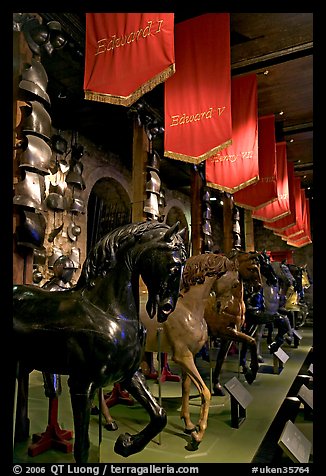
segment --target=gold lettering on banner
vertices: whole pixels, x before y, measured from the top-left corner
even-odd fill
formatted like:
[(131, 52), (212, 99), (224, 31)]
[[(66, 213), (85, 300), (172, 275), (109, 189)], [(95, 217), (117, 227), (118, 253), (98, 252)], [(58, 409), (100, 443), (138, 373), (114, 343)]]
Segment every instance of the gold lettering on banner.
[(217, 108), (210, 107), (207, 111), (194, 113), (195, 114), (186, 115), (186, 113), (171, 116), (171, 120), (170, 127), (187, 124), (194, 122), (200, 121), (204, 119), (212, 119), (214, 115), (216, 115), (221, 116), (224, 111), (226, 108), (225, 106), (223, 107), (215, 107)]
[(287, 200), (288, 196), (288, 194), (286, 193), (282, 194), (279, 194), (278, 197), (279, 200)]
[[(130, 45), (140, 39), (144, 38), (144, 39), (151, 35), (155, 35), (161, 32), (163, 23), (163, 20), (157, 20), (156, 22), (148, 21), (146, 27), (130, 33), (126, 35), (119, 36), (115, 34), (108, 38), (103, 38), (97, 41), (97, 48), (95, 56), (102, 54), (106, 52), (110, 52), (117, 48), (122, 47), (126, 45)], [(157, 29), (153, 32), (151, 31), (154, 24), (156, 28), (157, 23)]]
[(238, 154), (226, 155), (218, 154), (215, 156), (209, 158), (214, 162), (223, 162), (228, 161), (232, 163), (239, 159), (252, 159), (253, 157), (253, 151), (244, 151)]

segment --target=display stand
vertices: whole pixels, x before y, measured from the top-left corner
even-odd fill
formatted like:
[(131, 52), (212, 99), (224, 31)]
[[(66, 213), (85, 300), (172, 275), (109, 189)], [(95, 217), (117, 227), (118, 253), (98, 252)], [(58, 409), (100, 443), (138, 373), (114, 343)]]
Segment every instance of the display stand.
[(104, 395), (104, 399), (107, 406), (109, 408), (117, 404), (124, 404), (129, 406), (134, 405), (134, 400), (126, 390), (122, 390), (120, 385), (119, 383), (115, 383), (112, 390)]
[(308, 420), (311, 415), (313, 408), (313, 390), (310, 390), (307, 386), (303, 384), (300, 388), (298, 393), (298, 397), (303, 404), (304, 406), (304, 420)]
[(291, 420), (288, 420), (279, 439), (278, 444), (283, 450), (288, 457), (295, 463), (308, 463), (310, 456), (311, 452), (312, 444), (292, 422)]
[(235, 376), (224, 385), (226, 389), (230, 395), (231, 399), (231, 424), (232, 428), (238, 429), (243, 422), (246, 418), (246, 410), (248, 406), (252, 400), (252, 396), (245, 388)]
[[(157, 339), (158, 359), (158, 375), (159, 395), (159, 405), (162, 406), (162, 391), (161, 384), (162, 386), (161, 369), (161, 334), (164, 328), (160, 327), (157, 330)], [(161, 445), (162, 441), (162, 432), (160, 432), (158, 436), (159, 440), (159, 445)]]
[(289, 358), (289, 355), (285, 353), (281, 347), (279, 347), (277, 351), (273, 353), (273, 373), (276, 374), (280, 374), (284, 367), (284, 365)]
[(302, 338), (302, 336), (298, 333), (296, 329), (293, 329), (294, 348), (298, 348), (300, 342)]
[[(99, 418), (98, 423), (99, 427), (98, 440), (98, 462), (101, 463), (102, 461), (102, 411), (99, 411)], [(103, 397), (103, 390), (101, 386), (98, 390), (98, 403), (100, 410)]]
[(60, 428), (57, 420), (58, 414), (58, 397), (53, 398), (49, 398), (48, 424), (45, 432), (33, 434), (32, 439), (32, 444), (28, 448), (28, 455), (33, 457), (38, 455), (51, 448), (67, 453), (72, 452), (73, 446), (70, 441), (73, 437), (73, 432), (70, 430), (64, 430)]
[[(158, 378), (163, 384), (166, 381), (180, 382), (180, 376), (176, 374), (173, 374), (170, 370), (167, 362), (167, 358), (168, 354), (166, 353), (164, 353), (164, 362), (162, 370), (159, 375)], [(162, 365), (162, 363), (158, 364), (161, 365)]]

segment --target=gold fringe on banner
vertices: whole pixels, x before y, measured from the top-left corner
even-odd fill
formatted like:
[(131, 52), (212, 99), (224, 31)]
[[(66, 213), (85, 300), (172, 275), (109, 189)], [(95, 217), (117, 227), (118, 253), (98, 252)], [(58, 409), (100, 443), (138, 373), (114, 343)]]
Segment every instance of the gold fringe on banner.
[(287, 245), (292, 246), (297, 248), (301, 248), (308, 245), (308, 244), (312, 244), (312, 242), (308, 237), (307, 241), (301, 244), (297, 244), (294, 242), (289, 240), (287, 241)]
[(232, 143), (232, 139), (230, 139), (222, 144), (201, 155), (202, 156), (195, 157), (182, 154), (169, 151), (164, 151), (164, 156), (169, 158), (195, 164), (198, 164), (204, 161), (210, 157), (214, 155), (221, 150), (231, 145)]
[(292, 238), (305, 232), (303, 231), (305, 230), (301, 230), (299, 231), (287, 236), (284, 236), (282, 233), (274, 231), (274, 234), (280, 236), (284, 237), (285, 240), (291, 239)]
[(293, 222), (293, 223), (288, 225), (284, 227), (280, 227), (276, 228), (272, 226), (264, 225), (265, 228), (270, 230), (273, 231), (281, 232), (295, 225), (296, 223), (297, 222)]
[(93, 92), (94, 91), (85, 90), (85, 94), (84, 98), (87, 100), (91, 100), (95, 101), (108, 103), (116, 105), (121, 105), (126, 107), (130, 106), (145, 94), (155, 88), (159, 84), (165, 81), (172, 76), (175, 72), (175, 64), (172, 64), (165, 70), (157, 75), (141, 86), (131, 94), (128, 96), (118, 96), (109, 94)]
[(260, 217), (256, 215), (255, 214), (254, 218), (257, 219), (264, 221), (269, 222), (271, 223), (283, 218), (289, 215), (290, 215), (291, 212), (289, 210), (276, 217), (271, 219), (264, 217)]
[[(258, 210), (260, 208), (270, 204), (276, 201), (278, 199), (276, 198), (274, 199), (272, 199), (256, 207), (250, 206), (246, 204), (241, 204), (243, 203), (237, 202), (235, 199), (234, 203), (239, 206), (246, 209), (251, 210)], [(265, 219), (264, 220), (265, 222)]]
[(216, 189), (229, 193), (233, 194), (238, 191), (250, 185), (252, 185), (259, 181), (259, 177), (257, 176), (241, 184), (236, 187), (231, 188), (219, 185), (212, 182), (207, 182), (206, 185), (211, 188)]

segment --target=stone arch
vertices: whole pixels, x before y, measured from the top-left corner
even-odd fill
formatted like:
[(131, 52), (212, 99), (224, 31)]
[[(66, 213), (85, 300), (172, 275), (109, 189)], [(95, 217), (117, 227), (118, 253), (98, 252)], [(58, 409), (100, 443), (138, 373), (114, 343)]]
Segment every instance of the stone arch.
[(128, 193), (119, 181), (112, 177), (102, 176), (94, 183), (89, 193), (87, 204), (87, 249), (94, 245), (103, 235), (120, 226), (131, 222), (131, 201)]

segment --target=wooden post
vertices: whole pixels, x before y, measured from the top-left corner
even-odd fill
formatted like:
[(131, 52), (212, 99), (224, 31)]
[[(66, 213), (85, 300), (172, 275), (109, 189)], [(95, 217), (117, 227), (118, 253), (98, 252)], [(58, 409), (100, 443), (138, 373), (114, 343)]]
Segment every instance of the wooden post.
[(251, 251), (255, 251), (254, 236), (254, 229), (252, 215), (250, 210), (245, 210), (244, 219), (244, 223), (245, 243), (245, 251), (249, 252)]
[(202, 231), (202, 197), (201, 195), (203, 183), (202, 184), (202, 179), (197, 168), (193, 167), (191, 170), (191, 198), (190, 196), (191, 204), (191, 233), (192, 255), (196, 255), (201, 254), (203, 246)]
[[(19, 83), (24, 63), (30, 62), (32, 55), (22, 32), (14, 32), (13, 35), (13, 127), (13, 187), (20, 179), (20, 173), (16, 158), (17, 131), (21, 118), (18, 99)], [(31, 284), (33, 281), (33, 250), (29, 248), (24, 248), (23, 251), (17, 249), (14, 233), (19, 222), (19, 214), (14, 206), (13, 215), (13, 282), (16, 284)], [(17, 388), (17, 400), (15, 406), (15, 419), (16, 423), (14, 431), (14, 441), (22, 441), (28, 438), (30, 423), (28, 416), (28, 395), (29, 375), (17, 376), (18, 381)]]
[(232, 215), (233, 203), (233, 199), (229, 194), (225, 194), (223, 200), (223, 219), (224, 241), (223, 250), (226, 254), (230, 253), (233, 247), (233, 236), (232, 232), (233, 226)]
[[(17, 128), (21, 120), (18, 97), (20, 75), (21, 75), (24, 63), (31, 62), (32, 54), (25, 40), (23, 33), (19, 32), (13, 32), (13, 51), (14, 55), (13, 68), (13, 185), (20, 180), (20, 172), (16, 158), (16, 146), (18, 141), (17, 134)], [(32, 283), (33, 261), (33, 250), (28, 248), (24, 248), (23, 253), (18, 250), (14, 239), (13, 250), (13, 279), (15, 284), (28, 284)], [(16, 209), (14, 207), (13, 216), (13, 233), (15, 232), (17, 224), (19, 224), (19, 215)]]
[(132, 202), (132, 222), (145, 221), (146, 217), (143, 210), (144, 206), (144, 201), (146, 198), (145, 189), (147, 156), (148, 150), (148, 139), (144, 130), (143, 126), (139, 126), (135, 118), (133, 129), (133, 159), (132, 182), (133, 189)]

